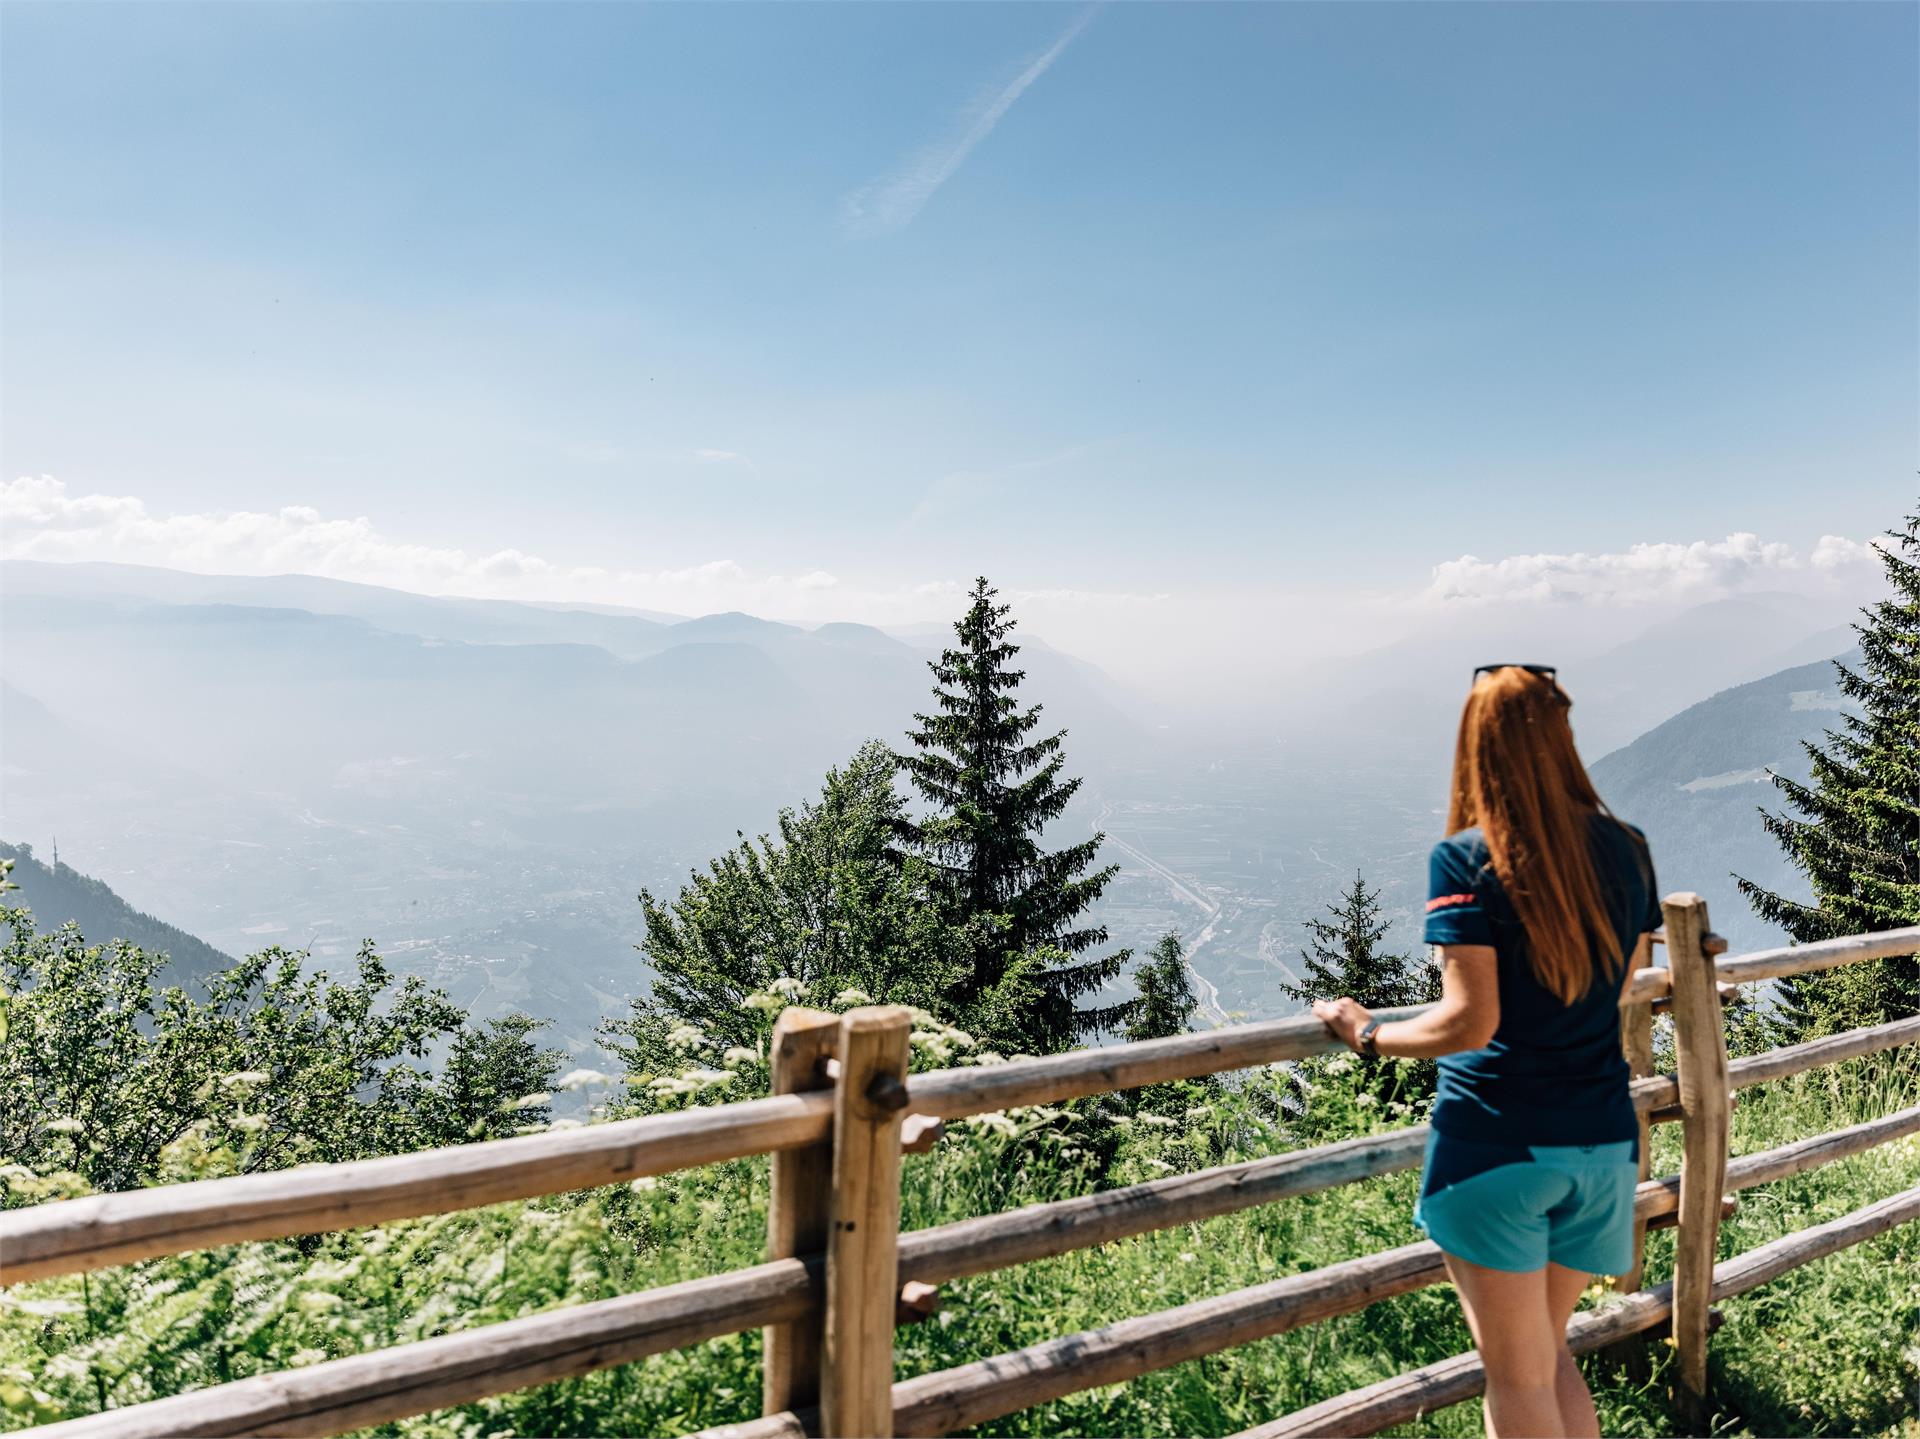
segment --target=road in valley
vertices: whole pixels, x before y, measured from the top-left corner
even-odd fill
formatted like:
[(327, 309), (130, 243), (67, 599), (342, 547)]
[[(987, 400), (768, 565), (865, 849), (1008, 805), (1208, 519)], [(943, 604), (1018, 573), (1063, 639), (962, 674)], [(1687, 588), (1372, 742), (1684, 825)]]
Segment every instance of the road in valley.
[[(1207, 915), (1203, 927), (1185, 946), (1182, 959), (1195, 984), (1199, 1013), (1211, 1024), (1225, 1023), (1228, 1017), (1221, 1005), (1218, 988), (1195, 967), (1194, 958), (1212, 938), (1223, 914), (1223, 902), (1209, 898), (1198, 882), (1189, 881), (1137, 846), (1108, 833), (1105, 841), (1141, 868), (1163, 881), (1179, 899), (1202, 910)], [(1111, 811), (1111, 804), (1104, 804), (1094, 827), (1098, 832)]]

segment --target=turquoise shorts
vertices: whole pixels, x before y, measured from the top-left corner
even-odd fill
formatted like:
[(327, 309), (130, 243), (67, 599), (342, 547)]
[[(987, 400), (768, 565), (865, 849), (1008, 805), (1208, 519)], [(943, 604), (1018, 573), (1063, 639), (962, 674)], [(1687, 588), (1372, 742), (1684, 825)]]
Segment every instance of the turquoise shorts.
[(1637, 1140), (1589, 1145), (1513, 1146), (1458, 1140), (1433, 1132), (1427, 1145), (1415, 1223), (1446, 1253), (1487, 1268), (1511, 1272), (1534, 1272), (1551, 1263), (1593, 1274), (1622, 1275), (1633, 1265), (1634, 1193), (1638, 1180)]

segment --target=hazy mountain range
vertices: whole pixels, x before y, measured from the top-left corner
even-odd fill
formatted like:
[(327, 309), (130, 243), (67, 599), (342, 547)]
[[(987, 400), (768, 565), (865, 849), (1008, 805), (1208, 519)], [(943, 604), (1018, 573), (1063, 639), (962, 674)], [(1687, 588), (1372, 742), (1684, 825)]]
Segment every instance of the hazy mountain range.
[[(930, 692), (925, 660), (947, 636), (840, 624), (807, 629), (734, 613), (701, 617), (427, 597), (309, 577), (231, 578), (114, 565), (0, 564), (0, 834), (44, 845), (57, 834), (64, 859), (229, 954), (273, 944), (310, 945), (322, 963), (372, 936), (400, 967), (429, 976), (483, 1016), (516, 1007), (555, 1019), (560, 1040), (586, 1050), (594, 1022), (645, 985), (636, 891), (667, 890), (741, 831), (760, 832), (868, 736), (897, 743)], [(1852, 643), (1838, 616), (1796, 597), (1759, 595), (1664, 615), (1632, 637), (1489, 613), (1303, 676), (1287, 704), (1224, 723), (1125, 689), (1025, 632), (1026, 694), (1069, 731), (1070, 770), (1087, 778), (1060, 838), (1104, 827), (1121, 874), (1102, 909), (1116, 941), (1142, 948), (1170, 926), (1186, 935), (1209, 1013), (1283, 1012), (1275, 981), (1291, 973), (1303, 923), (1358, 868), (1387, 894), (1403, 945), (1416, 945), (1425, 847), (1437, 833), (1456, 709), (1473, 664), (1494, 658), (1559, 658), (1587, 754), (1625, 744), (1593, 767), (1609, 800), (1652, 833), (1664, 885), (1708, 894), (1717, 928), (1749, 944), (1762, 936), (1726, 890), (1730, 867), (1776, 883), (1780, 864), (1750, 818), (1763, 765), (1795, 766), (1795, 741), (1831, 723), (1830, 677), (1790, 667)]]

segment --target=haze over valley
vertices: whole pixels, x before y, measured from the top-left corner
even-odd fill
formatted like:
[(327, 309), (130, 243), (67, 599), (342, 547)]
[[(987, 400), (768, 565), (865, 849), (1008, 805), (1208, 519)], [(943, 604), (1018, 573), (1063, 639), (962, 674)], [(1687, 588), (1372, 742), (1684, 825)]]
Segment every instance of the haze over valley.
[[(0, 835), (108, 883), (127, 901), (233, 955), (281, 944), (336, 964), (370, 937), (401, 971), (432, 979), (480, 1019), (519, 1009), (554, 1021), (557, 1041), (591, 1055), (594, 1026), (646, 985), (637, 891), (668, 893), (742, 832), (761, 834), (869, 736), (897, 745), (926, 696), (940, 628), (781, 624), (738, 613), (694, 616), (439, 598), (312, 577), (220, 577), (147, 567), (11, 561), (0, 567), (0, 721), (6, 735)], [(1186, 938), (1203, 1020), (1286, 1013), (1304, 924), (1357, 869), (1382, 890), (1399, 947), (1417, 949), (1425, 850), (1440, 830), (1453, 718), (1471, 665), (1516, 645), (1557, 657), (1601, 789), (1651, 834), (1664, 885), (1707, 893), (1717, 927), (1741, 944), (1769, 937), (1731, 896), (1728, 868), (1792, 886), (1751, 812), (1772, 799), (1764, 768), (1804, 773), (1796, 742), (1835, 722), (1829, 670), (1805, 660), (1849, 648), (1843, 603), (1763, 591), (1648, 615), (1578, 616), (1585, 632), (1552, 648), (1552, 615), (1498, 616), (1301, 674), (1289, 703), (1179, 703), (1127, 687), (1022, 628), (1023, 693), (1068, 731), (1068, 769), (1086, 782), (1051, 837), (1056, 844), (1100, 828), (1119, 872), (1098, 917), (1139, 954), (1170, 927)]]

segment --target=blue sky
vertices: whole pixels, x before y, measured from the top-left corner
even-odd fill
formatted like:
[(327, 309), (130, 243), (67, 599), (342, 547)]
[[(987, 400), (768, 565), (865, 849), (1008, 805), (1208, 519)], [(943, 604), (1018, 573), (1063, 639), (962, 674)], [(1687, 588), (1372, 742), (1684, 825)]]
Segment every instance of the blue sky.
[(1294, 593), (1417, 591), (1437, 563), (1715, 541), (1748, 530), (1806, 560), (1820, 535), (1866, 538), (1912, 504), (1917, 441), (1916, 7), (1900, 4), (1051, 6), (1029, 5), (44, 5), (12, 0), (4, 23), (4, 478), (48, 476), (9, 520), (11, 553), (156, 559), (205, 569), (286, 563), (459, 590), (518, 585), (660, 603), (699, 581), (719, 604), (876, 619), (983, 569), (1023, 592), (1071, 591), (1124, 627), (1129, 606), (1174, 596), (1183, 622)]

